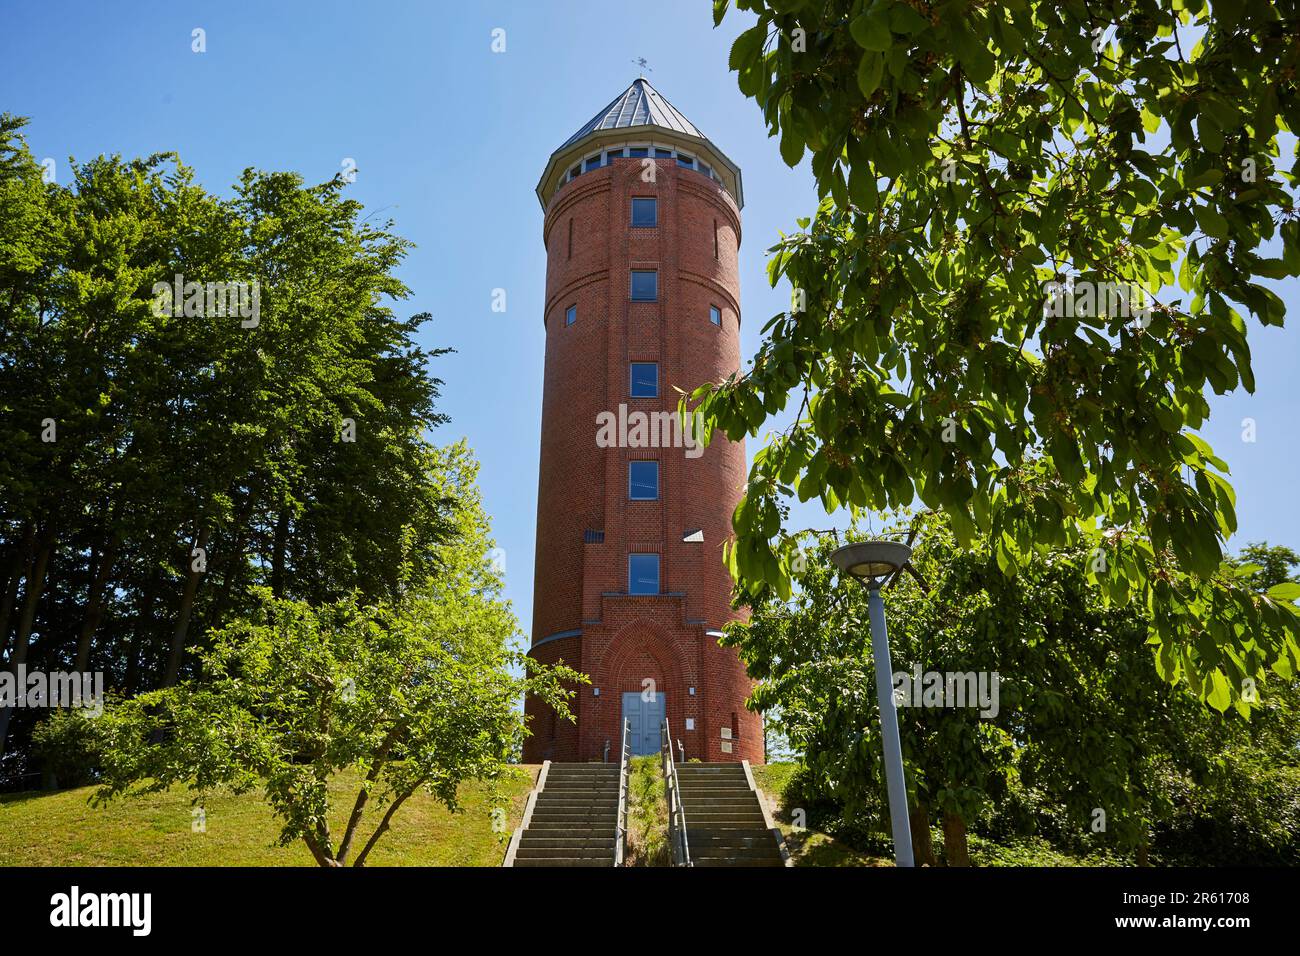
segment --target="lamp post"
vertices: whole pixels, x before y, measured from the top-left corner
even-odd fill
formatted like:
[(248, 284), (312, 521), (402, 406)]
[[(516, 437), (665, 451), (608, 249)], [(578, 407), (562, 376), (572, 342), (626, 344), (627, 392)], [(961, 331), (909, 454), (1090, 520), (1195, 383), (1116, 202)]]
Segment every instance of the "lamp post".
[(849, 574), (867, 589), (873, 660), (876, 677), (891, 825), (897, 867), (913, 867), (914, 863), (896, 707), (893, 700), (892, 670), (883, 600), (880, 590), (885, 578), (901, 569), (911, 555), (911, 547), (901, 542), (875, 540), (844, 545), (832, 553), (831, 559), (842, 573)]

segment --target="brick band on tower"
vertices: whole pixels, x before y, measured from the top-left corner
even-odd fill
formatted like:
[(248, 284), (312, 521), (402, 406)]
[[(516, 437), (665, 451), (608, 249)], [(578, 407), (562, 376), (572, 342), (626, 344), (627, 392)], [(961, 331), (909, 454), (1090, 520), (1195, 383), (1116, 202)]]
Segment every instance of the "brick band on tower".
[(536, 191), (545, 211), (544, 238), (547, 251), (546, 340), (531, 657), (545, 663), (565, 662), (593, 680), (572, 702), (578, 723), (563, 722), (536, 700), (525, 701), (532, 731), (524, 746), (524, 762), (601, 760), (607, 740), (616, 760), (623, 716), (633, 720), (633, 753), (656, 752), (663, 717), (690, 760), (763, 762), (761, 719), (743, 706), (752, 685), (734, 651), (716, 643), (722, 626), (740, 615), (730, 607), (731, 582), (721, 557), (746, 476), (744, 447), (719, 436), (703, 451), (676, 415), (678, 394), (737, 372), (740, 363), (738, 254), (743, 200), (740, 169), (642, 78), (637, 80), (552, 155)]

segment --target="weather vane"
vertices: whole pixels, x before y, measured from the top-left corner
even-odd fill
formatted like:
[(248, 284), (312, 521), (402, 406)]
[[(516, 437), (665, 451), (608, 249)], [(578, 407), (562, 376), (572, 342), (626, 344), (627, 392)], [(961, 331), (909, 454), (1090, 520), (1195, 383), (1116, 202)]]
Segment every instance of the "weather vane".
[(632, 60), (631, 62), (637, 64), (641, 72), (641, 78), (644, 78), (644, 73), (648, 70), (652, 71), (652, 67), (649, 67), (648, 62), (645, 57), (639, 57)]

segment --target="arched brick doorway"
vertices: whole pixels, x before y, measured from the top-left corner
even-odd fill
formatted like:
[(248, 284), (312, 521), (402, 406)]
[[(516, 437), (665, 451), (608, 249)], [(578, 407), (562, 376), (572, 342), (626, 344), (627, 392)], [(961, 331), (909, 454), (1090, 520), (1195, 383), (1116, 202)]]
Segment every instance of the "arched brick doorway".
[(665, 716), (679, 728), (684, 705), (682, 697), (688, 693), (686, 669), (680, 655), (680, 645), (651, 620), (642, 618), (633, 621), (621, 629), (610, 642), (593, 677), (609, 698), (605, 706), (604, 737), (613, 740), (621, 739), (622, 720), (632, 720), (633, 754), (655, 753), (658, 747), (659, 727)]

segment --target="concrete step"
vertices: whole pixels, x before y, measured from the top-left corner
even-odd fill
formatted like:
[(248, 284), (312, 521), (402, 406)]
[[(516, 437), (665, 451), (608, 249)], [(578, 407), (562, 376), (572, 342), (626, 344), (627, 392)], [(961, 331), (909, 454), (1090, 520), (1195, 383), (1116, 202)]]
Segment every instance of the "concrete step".
[(775, 838), (770, 830), (757, 828), (738, 828), (696, 827), (687, 825), (687, 838), (692, 844), (707, 845), (775, 845)]
[(734, 806), (705, 803), (693, 806), (689, 803), (685, 803), (684, 808), (688, 822), (696, 816), (704, 814), (719, 815), (719, 814), (746, 818), (752, 817), (756, 813), (761, 820), (761, 809), (753, 804)]
[(546, 771), (546, 777), (617, 777), (619, 770), (617, 763), (551, 763), (550, 769)]
[(746, 822), (757, 827), (762, 827), (765, 822), (761, 811), (756, 808), (751, 811), (735, 810), (719, 810), (713, 811), (698, 809), (693, 809), (686, 807), (686, 816), (688, 827), (697, 824), (702, 826), (713, 822), (726, 823)]
[(587, 769), (557, 769), (553, 766), (547, 773), (547, 779), (601, 779), (618, 778), (620, 773), (618, 767)]
[(617, 824), (612, 820), (595, 822), (589, 821), (555, 820), (532, 820), (529, 826), (528, 831), (554, 831), (558, 834), (578, 834), (584, 837), (598, 837), (614, 833)]
[(613, 858), (612, 854), (608, 858), (601, 860), (580, 857), (528, 858), (515, 860), (515, 866), (522, 867), (549, 867), (553, 866), (566, 867), (613, 867)]
[(532, 817), (536, 818), (539, 814), (555, 816), (560, 815), (617, 815), (617, 805), (603, 806), (586, 805), (582, 806), (565, 806), (535, 805)]
[(723, 841), (700, 841), (688, 837), (689, 850), (693, 859), (695, 856), (742, 855), (757, 853), (761, 855), (776, 853), (779, 857), (779, 849), (773, 838), (769, 833), (763, 841), (740, 841), (733, 844)]
[(692, 843), (689, 847), (692, 859), (715, 858), (727, 858), (739, 860), (762, 859), (781, 859), (779, 850), (774, 841), (769, 840), (768, 846), (746, 846), (736, 847), (714, 846), (697, 846)]
[(696, 795), (683, 793), (683, 804), (689, 808), (693, 804), (701, 806), (758, 808), (759, 804), (756, 797), (751, 793), (719, 795)]
[(558, 858), (573, 859), (586, 859), (603, 862), (607, 865), (613, 864), (613, 846), (606, 848), (576, 847), (545, 847), (525, 846), (521, 845), (516, 851), (516, 860), (527, 859), (554, 859)]
[(618, 791), (593, 791), (551, 790), (547, 789), (538, 794), (538, 802), (578, 802), (586, 804), (606, 802), (618, 803)]
[(727, 771), (708, 770), (697, 772), (686, 772), (679, 769), (677, 775), (680, 780), (696, 780), (745, 781), (749, 780), (741, 769), (733, 772)]
[(582, 847), (613, 850), (616, 839), (612, 833), (607, 836), (600, 837), (596, 836), (586, 837), (577, 835), (556, 837), (552, 836), (547, 836), (535, 831), (526, 831), (521, 836), (520, 846), (545, 847)]
[(779, 856), (774, 860), (735, 860), (728, 858), (702, 858), (698, 859), (692, 854), (691, 861), (694, 866), (704, 868), (741, 867), (783, 867), (784, 863)]
[(736, 779), (747, 780), (743, 768), (733, 766), (725, 768), (690, 768), (679, 764), (676, 769), (679, 779), (700, 779), (704, 778), (721, 779)]
[(738, 767), (718, 768), (689, 769), (681, 765), (677, 765), (677, 775), (683, 779), (687, 778), (696, 779), (708, 778), (719, 779), (747, 779), (743, 769)]
[(594, 828), (564, 826), (548, 826), (535, 829), (530, 827), (521, 837), (521, 843), (525, 837), (531, 840), (541, 840), (547, 843), (554, 841), (562, 841), (568, 844), (578, 844), (590, 841), (601, 841), (615, 838), (615, 828)]
[(615, 815), (578, 814), (580, 815), (534, 815), (530, 822), (530, 827), (542, 824), (555, 823), (579, 827), (608, 828), (612, 831), (618, 822)]

